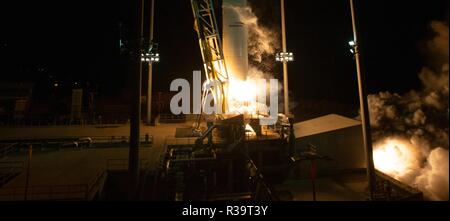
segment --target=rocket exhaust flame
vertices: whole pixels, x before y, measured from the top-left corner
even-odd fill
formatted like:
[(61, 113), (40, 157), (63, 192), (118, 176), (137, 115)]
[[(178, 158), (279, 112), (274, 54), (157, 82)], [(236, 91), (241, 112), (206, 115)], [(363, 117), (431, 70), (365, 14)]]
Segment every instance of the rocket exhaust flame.
[(375, 165), (377, 169), (405, 183), (418, 188), (423, 192), (426, 199), (433, 200), (449, 200), (449, 152), (448, 129), (449, 105), (448, 101), (449, 95), (449, 72), (448, 57), (449, 53), (448, 26), (441, 22), (432, 22), (431, 26), (435, 33), (434, 38), (427, 44), (430, 56), (434, 64), (424, 68), (419, 75), (424, 87), (422, 91), (412, 91), (403, 95), (386, 92), (368, 96), (372, 131), (375, 142), (373, 155)]
[(253, 82), (247, 81), (234, 80), (230, 80), (229, 86), (228, 103), (230, 112), (234, 113), (245, 114), (249, 114), (256, 113), (256, 86)]
[(437, 148), (428, 153), (422, 153), (421, 148), (412, 143), (412, 142), (402, 138), (386, 138), (386, 139), (375, 144), (373, 156), (374, 158), (375, 167), (382, 172), (398, 180), (409, 184), (414, 187), (421, 189), (429, 200), (448, 200), (449, 188), (448, 184), (449, 174), (449, 154), (448, 150), (441, 148)]
[(408, 140), (404, 140), (400, 138), (387, 138), (387, 139), (374, 145), (375, 146), (373, 155), (374, 159), (375, 167), (379, 170), (401, 181), (405, 181), (406, 178), (412, 174), (417, 173), (420, 169), (421, 162), (417, 159), (420, 159), (420, 153), (416, 153), (416, 149)]

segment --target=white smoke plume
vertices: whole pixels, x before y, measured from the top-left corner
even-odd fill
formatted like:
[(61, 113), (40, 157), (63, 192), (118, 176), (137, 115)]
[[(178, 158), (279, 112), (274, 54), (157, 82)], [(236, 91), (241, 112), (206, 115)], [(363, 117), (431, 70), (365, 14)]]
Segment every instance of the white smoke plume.
[(249, 6), (246, 7), (237, 7), (233, 8), (238, 12), (242, 22), (248, 27), (249, 33), (249, 39), (248, 44), (250, 58), (255, 61), (261, 63), (263, 60), (263, 56), (267, 55), (271, 55), (275, 54), (278, 43), (277, 33), (272, 31), (265, 27), (259, 24), (258, 18), (252, 10)]
[[(435, 33), (435, 37), (427, 43), (427, 48), (433, 62), (427, 67), (423, 68), (419, 75), (424, 87), (422, 91), (412, 91), (403, 95), (387, 92), (372, 95), (368, 97), (370, 112), (370, 118), (373, 130), (374, 146), (374, 159), (377, 168), (390, 175), (423, 191), (425, 197), (430, 200), (449, 200), (449, 152), (449, 142), (448, 137), (449, 127), (448, 123), (449, 117), (449, 66), (448, 61), (449, 57), (449, 41), (448, 37), (449, 29), (447, 24), (435, 21), (431, 23), (431, 28)], [(383, 158), (392, 158), (391, 162), (398, 161), (392, 168), (388, 166), (389, 162), (385, 162)], [(391, 145), (387, 145), (390, 141)]]
[(449, 200), (449, 154), (448, 149), (436, 148), (430, 154), (427, 159), (427, 163), (424, 168), (420, 171), (421, 175), (415, 178), (415, 182), (418, 186), (425, 194), (429, 198), (433, 200)]

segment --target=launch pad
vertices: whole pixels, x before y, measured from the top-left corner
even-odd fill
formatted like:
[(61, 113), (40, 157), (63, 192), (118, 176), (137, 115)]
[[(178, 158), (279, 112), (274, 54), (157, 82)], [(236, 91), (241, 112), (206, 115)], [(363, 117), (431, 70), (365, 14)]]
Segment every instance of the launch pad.
[[(116, 130), (111, 128), (58, 128), (32, 129), (20, 128), (16, 131), (7, 131), (17, 137), (2, 139), (8, 144), (7, 148), (21, 147), (14, 156), (7, 158), (10, 165), (0, 168), (1, 176), (0, 200), (153, 200), (176, 201), (225, 201), (336, 200), (421, 200), (422, 193), (397, 181), (382, 173), (377, 173), (376, 183), (367, 180), (361, 136), (361, 122), (337, 116), (326, 117), (308, 124), (307, 128), (295, 125), (289, 113), (287, 62), (293, 60), (292, 54), (287, 52), (284, 32), (283, 51), (277, 55), (277, 60), (283, 62), (284, 72), (284, 114), (277, 115), (273, 125), (262, 125), (258, 105), (246, 99), (262, 88), (249, 87), (248, 41), (248, 31), (236, 8), (246, 6), (246, 0), (223, 0), (223, 38), (220, 34), (212, 2), (208, 0), (191, 0), (192, 7), (204, 66), (204, 73), (208, 82), (217, 81), (219, 85), (203, 90), (202, 109), (209, 101), (206, 95), (213, 94), (213, 101), (222, 112), (210, 115), (189, 116), (189, 124), (159, 124), (155, 126), (142, 128), (140, 120), (140, 101), (136, 102), (130, 125)], [(32, 160), (32, 149), (42, 147)], [(376, 194), (366, 188), (373, 185), (377, 188)], [(39, 161), (38, 169), (32, 167), (33, 161)], [(24, 163), (19, 164), (24, 155), (29, 156)], [(233, 99), (239, 101), (232, 107)], [(251, 110), (240, 112), (241, 108)], [(33, 134), (31, 138), (22, 135)], [(44, 153), (43, 149), (53, 149)]]
[[(213, 200), (226, 199), (271, 200), (275, 199), (274, 191), (267, 181), (262, 171), (272, 171), (266, 174), (272, 178), (278, 176), (285, 176), (281, 171), (287, 171), (288, 164), (279, 164), (279, 162), (287, 162), (287, 147), (286, 135), (280, 133), (282, 129), (278, 131), (272, 128), (259, 129), (257, 133), (246, 128), (243, 114), (213, 123), (203, 136), (196, 139), (195, 144), (177, 145), (168, 145), (163, 165), (164, 169), (161, 174), (171, 187), (169, 197), (178, 201), (187, 200)], [(264, 160), (263, 156), (271, 156), (272, 160)], [(277, 164), (273, 166), (268, 162)]]
[[(165, 201), (186, 200), (248, 201), (254, 200), (313, 201), (313, 191), (317, 200), (362, 201), (367, 199), (367, 182), (364, 168), (331, 173), (321, 169), (326, 164), (335, 162), (319, 159), (324, 152), (325, 144), (316, 143), (319, 150), (317, 156), (300, 148), (301, 141), (296, 143), (297, 148), (293, 149), (289, 141), (290, 131), (288, 124), (262, 128), (260, 133), (251, 131), (244, 122), (243, 116), (239, 115), (219, 123), (205, 137), (174, 137), (177, 128), (189, 128), (195, 121), (187, 122), (183, 124), (160, 124), (154, 127), (142, 127), (142, 131), (151, 135), (152, 139), (151, 145), (142, 147), (140, 153), (140, 179), (139, 197), (132, 200), (161, 200)], [(96, 137), (109, 135), (116, 138), (127, 137), (128, 126), (115, 127), (86, 127), (81, 130), (77, 127), (53, 128), (10, 128), (0, 129), (2, 133), (1, 139), (5, 141), (5, 129), (10, 134), (16, 135), (16, 141), (33, 138), (41, 140), (49, 139), (48, 134), (63, 137), (69, 134), (75, 137), (92, 137), (94, 144), (90, 147), (76, 148), (68, 146), (59, 150), (55, 147), (47, 146), (43, 149), (36, 146), (31, 163), (30, 178), (27, 200), (129, 200), (128, 191), (128, 143), (95, 146)], [(2, 161), (1, 167), (6, 169), (5, 164), (15, 175), (0, 188), (0, 200), (24, 200), (27, 172), (27, 148), (13, 150)], [(419, 200), (422, 193), (384, 175), (378, 174), (380, 178), (379, 189), (386, 189), (385, 194), (379, 194), (380, 199), (389, 200)], [(310, 172), (312, 159), (317, 163), (317, 173), (314, 180), (314, 191)], [(7, 177), (6, 170), (0, 169), (1, 175)]]

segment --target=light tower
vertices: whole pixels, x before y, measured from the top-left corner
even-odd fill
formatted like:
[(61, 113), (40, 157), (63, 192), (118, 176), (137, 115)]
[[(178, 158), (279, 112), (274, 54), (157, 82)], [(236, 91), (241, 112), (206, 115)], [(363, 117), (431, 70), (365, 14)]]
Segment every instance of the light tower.
[(142, 61), (148, 63), (148, 79), (147, 102), (147, 116), (146, 123), (149, 125), (153, 124), (152, 123), (152, 89), (153, 67), (153, 63), (157, 63), (160, 59), (159, 54), (156, 45), (153, 40), (154, 36), (154, 12), (155, 0), (151, 0), (150, 23), (149, 43), (149, 47), (148, 51), (142, 54)]
[(282, 37), (282, 52), (276, 54), (276, 61), (284, 63), (283, 64), (283, 70), (284, 92), (284, 107), (285, 115), (288, 116), (290, 115), (289, 104), (289, 95), (288, 74), (288, 62), (290, 62), (294, 60), (294, 56), (292, 52), (288, 52), (287, 49), (286, 31), (285, 16), (285, 5), (284, 0), (280, 0), (281, 2), (281, 15)]
[(130, 118), (130, 135), (129, 158), (128, 165), (129, 179), (129, 196), (132, 201), (136, 196), (139, 179), (139, 159), (140, 137), (141, 113), (141, 94), (142, 72), (142, 63), (141, 61), (142, 57), (140, 52), (142, 52), (143, 32), (143, 12), (144, 0), (138, 0), (136, 1), (132, 1), (133, 5), (133, 21), (134, 23), (132, 31), (132, 37), (130, 41), (130, 47), (132, 52), (132, 80), (135, 87), (133, 88)]
[(359, 41), (358, 36), (356, 14), (355, 10), (354, 1), (350, 0), (350, 2), (354, 40), (349, 42), (349, 44), (351, 47), (350, 51), (354, 54), (356, 63), (357, 74), (360, 104), (362, 127), (363, 139), (366, 155), (366, 160), (368, 183), (369, 183), (370, 199), (373, 199), (374, 193), (376, 190), (376, 183), (375, 170), (373, 158), (373, 154), (371, 133), (369, 112), (368, 107), (367, 94), (365, 86), (365, 74), (361, 71), (360, 54)]

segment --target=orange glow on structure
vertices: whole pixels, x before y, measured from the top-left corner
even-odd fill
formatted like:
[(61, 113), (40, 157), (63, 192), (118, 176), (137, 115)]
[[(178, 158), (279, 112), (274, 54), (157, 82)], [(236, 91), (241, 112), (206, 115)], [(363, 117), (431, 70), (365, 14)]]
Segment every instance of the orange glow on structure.
[(378, 143), (375, 145), (373, 155), (375, 167), (379, 170), (399, 180), (403, 180), (403, 178), (407, 177), (412, 173), (414, 173), (420, 169), (420, 161), (419, 163), (420, 156), (413, 144), (412, 145), (410, 141), (399, 138), (388, 138), (383, 141)]

